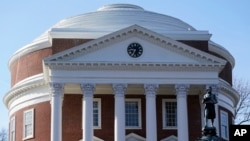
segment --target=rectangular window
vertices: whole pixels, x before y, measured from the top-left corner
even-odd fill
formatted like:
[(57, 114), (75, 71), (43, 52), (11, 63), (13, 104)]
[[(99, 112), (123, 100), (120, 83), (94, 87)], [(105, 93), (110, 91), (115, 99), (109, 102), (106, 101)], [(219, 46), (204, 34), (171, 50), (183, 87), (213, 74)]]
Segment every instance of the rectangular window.
[(164, 99), (163, 102), (162, 106), (163, 114), (163, 128), (167, 129), (171, 128), (169, 129), (173, 128), (176, 129), (177, 127), (177, 104), (176, 100)]
[(94, 128), (101, 128), (101, 99), (96, 99), (98, 98), (94, 99), (93, 104), (93, 124)]
[(15, 118), (14, 116), (11, 120), (10, 125), (10, 141), (15, 141)]
[(132, 129), (137, 128), (141, 128), (141, 103), (140, 99), (126, 99), (125, 106), (125, 122), (126, 128)]
[(228, 129), (229, 131), (228, 118), (228, 113), (224, 111), (221, 110), (220, 113), (220, 119), (221, 133), (221, 137), (225, 139), (228, 139), (229, 135), (228, 137), (228, 131), (229, 133)]
[(25, 139), (29, 138), (33, 138), (34, 128), (34, 109), (29, 109), (31, 110), (24, 111), (23, 120), (23, 138)]

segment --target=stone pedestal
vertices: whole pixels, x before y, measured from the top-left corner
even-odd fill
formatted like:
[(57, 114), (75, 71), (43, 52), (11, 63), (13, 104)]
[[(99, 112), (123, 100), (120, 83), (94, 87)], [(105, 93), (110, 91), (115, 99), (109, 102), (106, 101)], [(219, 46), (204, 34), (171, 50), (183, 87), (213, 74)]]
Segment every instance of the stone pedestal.
[(216, 128), (214, 127), (206, 127), (202, 129), (202, 136), (200, 140), (203, 141), (220, 141), (219, 137), (216, 135)]

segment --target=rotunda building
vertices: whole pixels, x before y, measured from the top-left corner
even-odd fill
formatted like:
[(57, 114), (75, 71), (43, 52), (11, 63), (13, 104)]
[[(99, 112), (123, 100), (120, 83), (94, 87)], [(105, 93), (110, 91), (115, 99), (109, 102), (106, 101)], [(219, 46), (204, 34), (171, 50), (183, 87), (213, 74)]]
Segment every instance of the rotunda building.
[(225, 48), (210, 40), (212, 35), (207, 31), (200, 31), (179, 19), (166, 15), (145, 10), (139, 6), (127, 4), (114, 4), (101, 7), (96, 11), (67, 18), (60, 21), (30, 43), (15, 52), (9, 61), (9, 67), (11, 74), (11, 88), (4, 98), (4, 102), (9, 111), (10, 124), (9, 137), (10, 141), (18, 141), (22, 140), (37, 141), (147, 141), (193, 141), (201, 136), (201, 130), (204, 125), (204, 106), (202, 99), (205, 91), (208, 87), (212, 87), (212, 93), (216, 94), (218, 102), (215, 107), (216, 117), (213, 125), (217, 128), (217, 135), (224, 140), (229, 140), (229, 126), (233, 121), (234, 109), (239, 99), (239, 95), (232, 87), (232, 72), (235, 62), (234, 58)]

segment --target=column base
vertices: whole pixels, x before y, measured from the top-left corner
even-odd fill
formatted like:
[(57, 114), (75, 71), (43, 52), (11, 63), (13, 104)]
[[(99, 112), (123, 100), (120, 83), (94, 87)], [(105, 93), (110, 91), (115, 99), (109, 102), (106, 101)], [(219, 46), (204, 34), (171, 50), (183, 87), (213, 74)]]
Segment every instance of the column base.
[(206, 127), (202, 129), (202, 137), (198, 140), (201, 141), (220, 141), (220, 139), (216, 134), (216, 128), (214, 127)]

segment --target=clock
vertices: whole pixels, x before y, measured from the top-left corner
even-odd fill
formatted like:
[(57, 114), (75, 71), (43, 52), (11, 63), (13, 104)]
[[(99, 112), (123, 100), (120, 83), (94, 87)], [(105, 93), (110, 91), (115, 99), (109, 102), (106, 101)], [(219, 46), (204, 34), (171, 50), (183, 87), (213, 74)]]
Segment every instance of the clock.
[(128, 55), (134, 58), (137, 58), (141, 56), (143, 52), (143, 47), (138, 43), (134, 42), (134, 43), (129, 44), (127, 48), (127, 51)]

